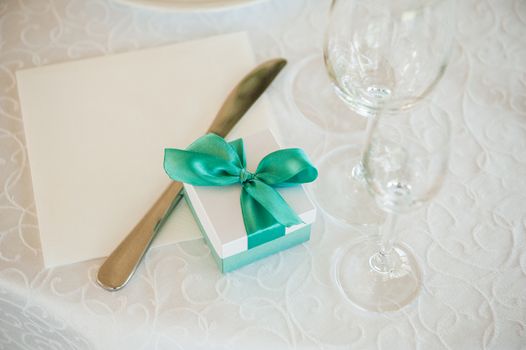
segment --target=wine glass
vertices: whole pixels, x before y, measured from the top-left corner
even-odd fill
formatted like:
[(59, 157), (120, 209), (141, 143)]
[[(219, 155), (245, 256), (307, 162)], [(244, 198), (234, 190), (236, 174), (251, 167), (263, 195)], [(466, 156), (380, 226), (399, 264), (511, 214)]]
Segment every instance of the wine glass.
[(365, 239), (350, 246), (338, 263), (337, 272), (337, 281), (345, 295), (353, 302), (364, 309), (375, 311), (389, 311), (396, 310), (411, 302), (417, 296), (421, 282), (421, 272), (414, 256), (409, 248), (402, 244), (396, 244), (396, 232), (394, 228), (397, 214), (412, 210), (426, 202), (437, 192), (445, 177), (449, 155), (450, 125), (450, 116), (434, 104), (421, 109), (402, 112), (394, 118), (390, 118), (386, 115), (381, 115), (374, 119), (371, 132), (366, 147), (363, 160), (364, 174), (367, 187), (379, 207), (387, 213), (387, 219), (379, 239), (373, 238)]
[[(442, 76), (447, 65), (453, 36), (453, 0), (333, 0), (324, 51), (325, 65), (337, 95), (349, 108), (349, 117), (354, 113), (368, 119), (367, 131), (373, 118), (381, 110), (386, 114), (396, 114), (411, 108), (429, 94)], [(347, 224), (379, 224), (383, 215), (375, 205), (364, 186), (363, 167), (361, 163), (363, 149), (362, 145), (348, 145), (336, 149), (323, 156), (318, 163), (319, 177), (317, 182), (312, 185), (311, 191), (319, 207), (332, 218)]]

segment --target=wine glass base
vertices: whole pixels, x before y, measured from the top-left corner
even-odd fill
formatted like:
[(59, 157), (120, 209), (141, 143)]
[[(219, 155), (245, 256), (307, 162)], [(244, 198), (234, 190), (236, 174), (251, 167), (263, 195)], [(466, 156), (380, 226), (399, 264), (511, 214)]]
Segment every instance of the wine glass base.
[(315, 201), (320, 209), (328, 216), (339, 223), (347, 225), (377, 226), (385, 221), (385, 213), (378, 208), (373, 198), (367, 190), (365, 180), (355, 166), (360, 164), (361, 160), (362, 145), (352, 145), (338, 148), (324, 155), (317, 164), (319, 175), (317, 181), (312, 184), (309, 189)]
[(351, 246), (341, 255), (336, 267), (336, 280), (341, 290), (347, 299), (362, 309), (377, 312), (396, 311), (412, 302), (419, 294), (422, 278), (421, 272), (414, 256), (408, 247), (401, 245), (393, 246), (394, 266), (389, 272), (379, 272), (372, 261), (379, 250), (379, 245), (377, 241), (372, 239), (367, 239)]
[(320, 129), (333, 133), (343, 133), (364, 132), (368, 119), (352, 111), (347, 104), (338, 97), (327, 73), (325, 67), (322, 54), (320, 53), (306, 58), (298, 63), (290, 74), (289, 83), (287, 90), (290, 94), (289, 99), (294, 109), (298, 111), (300, 115)]

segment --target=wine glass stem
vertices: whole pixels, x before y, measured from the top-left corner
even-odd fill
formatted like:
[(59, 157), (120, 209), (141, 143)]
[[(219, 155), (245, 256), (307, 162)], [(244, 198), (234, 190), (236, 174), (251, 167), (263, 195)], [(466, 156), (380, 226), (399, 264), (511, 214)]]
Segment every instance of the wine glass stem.
[(373, 122), (375, 115), (371, 115), (367, 116), (367, 121), (365, 133), (364, 144), (362, 148), (360, 159), (358, 163), (353, 166), (351, 173), (352, 178), (356, 181), (365, 185), (365, 171), (363, 163), (363, 157), (365, 150), (365, 146), (367, 143), (370, 134), (372, 130)]
[(391, 253), (394, 244), (396, 231), (395, 232), (395, 227), (397, 219), (396, 214), (390, 212), (387, 215), (386, 221), (383, 228), (380, 240), (380, 253), (387, 255)]
[(382, 273), (388, 273), (392, 272), (395, 268), (395, 262), (393, 258), (393, 247), (395, 240), (396, 236), (395, 232), (395, 228), (397, 217), (394, 213), (388, 213), (386, 220), (381, 233), (378, 252), (371, 257), (370, 262), (371, 267), (376, 271)]

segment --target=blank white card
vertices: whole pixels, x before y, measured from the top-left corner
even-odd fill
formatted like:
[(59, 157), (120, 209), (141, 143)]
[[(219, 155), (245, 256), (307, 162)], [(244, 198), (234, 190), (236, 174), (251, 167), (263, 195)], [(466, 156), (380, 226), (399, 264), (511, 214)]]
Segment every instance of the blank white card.
[[(243, 76), (254, 67), (256, 62), (246, 33), (236, 33), (168, 46), (17, 71), (17, 76), (45, 266), (50, 267), (105, 256), (110, 253), (143, 216), (169, 183), (169, 179), (163, 170), (164, 147), (183, 148), (205, 132), (228, 93)], [(200, 237), (198, 229), (185, 203), (181, 203), (154, 242), (156, 246)], [(232, 134), (250, 133), (265, 127), (267, 110), (265, 100), (259, 100)]]

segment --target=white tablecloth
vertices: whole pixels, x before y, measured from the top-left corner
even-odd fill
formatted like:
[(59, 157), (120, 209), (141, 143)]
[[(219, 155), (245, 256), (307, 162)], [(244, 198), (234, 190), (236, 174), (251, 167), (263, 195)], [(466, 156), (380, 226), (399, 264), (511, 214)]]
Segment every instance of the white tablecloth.
[[(368, 349), (526, 349), (526, 2), (522, 0), (459, 0), (456, 46), (451, 65), (433, 97), (454, 116), (454, 151), (446, 184), (438, 196), (426, 207), (400, 220), (401, 239), (413, 248), (424, 270), (424, 285), (417, 301), (398, 313), (375, 314), (362, 311), (347, 302), (337, 288), (333, 276), (334, 259), (339, 249), (364, 235), (354, 228), (344, 228), (320, 216), (313, 232), (311, 241), (225, 276), (220, 274), (202, 240), (151, 250), (130, 285), (116, 294), (101, 290), (94, 280), (102, 259), (44, 270), (14, 71), (18, 69), (172, 43), (213, 34), (244, 30), (249, 31), (258, 59), (280, 56), (288, 57), (292, 67), (299, 59), (319, 50), (329, 1), (271, 0), (233, 11), (212, 13), (170, 13), (127, 7), (108, 0), (5, 0), (0, 2), (0, 349)], [(285, 97), (285, 74), (271, 87), (269, 95), (284, 142), (304, 147), (315, 158), (347, 140), (345, 136), (328, 135), (310, 126), (291, 111)]]

